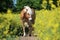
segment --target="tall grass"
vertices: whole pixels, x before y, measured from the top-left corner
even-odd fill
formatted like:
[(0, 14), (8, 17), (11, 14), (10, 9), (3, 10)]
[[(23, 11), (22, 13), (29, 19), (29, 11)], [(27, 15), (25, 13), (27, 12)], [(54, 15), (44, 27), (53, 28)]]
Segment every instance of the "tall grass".
[(35, 34), (37, 34), (40, 39), (43, 40), (60, 40), (60, 34), (59, 36), (60, 32), (60, 8), (56, 8), (56, 9), (50, 11), (48, 10), (43, 10), (45, 9), (38, 11), (36, 11), (36, 18), (34, 28), (35, 26)]
[[(3, 39), (9, 40), (11, 39), (9, 38), (16, 38), (14, 37), (18, 36), (22, 34), (22, 29), (20, 21), (20, 14), (14, 14), (10, 11), (12, 10), (8, 10), (6, 14), (5, 13), (1, 13), (0, 16), (0, 39), (5, 40)], [(8, 38), (9, 39), (7, 39), (7, 38)]]
[[(36, 10), (35, 13), (36, 11), (36, 18), (34, 26), (33, 24), (34, 28), (34, 34), (38, 34), (37, 35), (40, 39), (41, 40), (60, 40), (60, 7), (58, 8), (57, 8), (53, 10), (49, 11), (50, 10), (45, 10), (43, 9), (39, 11)], [(9, 9), (6, 14), (2, 13), (4, 14), (0, 14), (0, 39), (7, 40), (11, 40), (9, 39), (13, 40), (15, 40), (10, 38), (16, 38), (17, 36), (17, 39), (19, 35), (23, 34), (21, 26), (20, 18), (20, 14), (16, 13), (18, 14), (13, 14)]]

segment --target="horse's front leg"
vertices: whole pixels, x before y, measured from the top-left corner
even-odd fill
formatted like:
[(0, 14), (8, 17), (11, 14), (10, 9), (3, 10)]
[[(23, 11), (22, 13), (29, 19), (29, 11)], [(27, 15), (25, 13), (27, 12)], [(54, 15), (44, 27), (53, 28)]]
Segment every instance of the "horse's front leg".
[(23, 20), (21, 20), (23, 31), (23, 36), (26, 36), (25, 28)]
[(25, 27), (23, 27), (23, 36), (26, 36)]

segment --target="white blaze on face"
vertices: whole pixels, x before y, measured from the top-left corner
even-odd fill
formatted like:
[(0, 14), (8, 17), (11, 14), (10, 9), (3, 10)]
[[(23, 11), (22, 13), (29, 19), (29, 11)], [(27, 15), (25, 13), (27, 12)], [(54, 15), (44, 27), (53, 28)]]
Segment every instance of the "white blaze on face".
[(28, 6), (24, 6), (26, 12), (26, 9), (28, 10), (27, 13), (29, 13), (30, 15), (29, 20), (32, 20), (31, 14), (32, 15), (32, 11), (30, 7)]
[(30, 13), (28, 14), (32, 15), (32, 11), (30, 7), (28, 6), (24, 6), (26, 12), (26, 8), (28, 10), (27, 13)]

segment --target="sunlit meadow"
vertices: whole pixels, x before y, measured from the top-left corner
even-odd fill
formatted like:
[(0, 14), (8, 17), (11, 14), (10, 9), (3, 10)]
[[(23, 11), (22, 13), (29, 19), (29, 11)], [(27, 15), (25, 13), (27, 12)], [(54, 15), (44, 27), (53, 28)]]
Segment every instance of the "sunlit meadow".
[[(37, 11), (36, 9), (35, 13), (36, 11), (36, 18), (34, 26), (33, 24), (34, 28), (34, 34), (38, 35), (36, 36), (40, 38), (40, 40), (60, 40), (60, 7), (57, 8), (52, 10), (51, 11), (42, 9), (42, 10)], [(2, 13), (2, 15), (0, 12), (0, 39), (4, 40), (8, 40), (9, 37), (11, 40), (10, 36), (13, 35), (13, 37), (19, 38), (18, 37), (16, 34), (18, 30), (18, 28), (20, 28), (19, 30), (21, 30), (21, 27), (20, 29), (21, 25), (20, 18), (20, 14), (16, 13), (17, 14), (12, 13), (11, 9), (10, 11), (9, 9), (6, 14)], [(11, 24), (13, 28), (14, 27), (13, 29), (9, 29), (10, 27)], [(18, 33), (22, 34), (22, 32), (17, 33), (20, 34)], [(11, 30), (12, 30), (12, 31), (11, 32)], [(13, 39), (12, 38), (12, 40), (13, 40)]]

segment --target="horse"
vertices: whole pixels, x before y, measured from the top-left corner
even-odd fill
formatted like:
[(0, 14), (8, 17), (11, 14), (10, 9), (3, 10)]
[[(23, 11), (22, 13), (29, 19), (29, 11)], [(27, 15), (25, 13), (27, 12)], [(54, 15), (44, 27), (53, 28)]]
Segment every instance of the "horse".
[[(33, 27), (32, 26), (35, 22), (36, 15), (35, 14), (35, 10), (32, 8), (28, 6), (24, 6), (24, 7), (21, 12), (20, 15), (20, 17), (23, 29), (23, 36), (27, 36), (25, 35), (31, 36), (32, 34)], [(28, 30), (28, 34), (27, 35), (25, 28), (27, 27), (29, 31)]]

